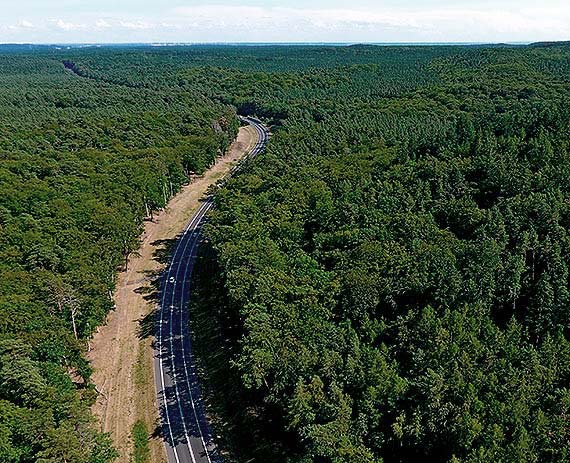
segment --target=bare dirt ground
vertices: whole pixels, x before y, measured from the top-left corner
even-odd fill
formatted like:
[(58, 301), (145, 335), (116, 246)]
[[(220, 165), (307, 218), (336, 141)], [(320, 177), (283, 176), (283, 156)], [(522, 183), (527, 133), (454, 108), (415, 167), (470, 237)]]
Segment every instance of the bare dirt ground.
[(171, 200), (166, 209), (155, 216), (154, 222), (146, 222), (140, 252), (129, 260), (128, 270), (119, 275), (115, 296), (116, 309), (109, 314), (106, 325), (100, 328), (91, 342), (91, 350), (88, 357), (94, 370), (92, 378), (100, 394), (92, 410), (99, 421), (102, 431), (110, 433), (120, 455), (118, 463), (130, 463), (133, 445), (131, 435), (133, 425), (139, 420), (144, 421), (151, 436), (150, 445), (152, 463), (165, 463), (164, 447), (156, 431), (160, 427), (154, 387), (152, 357), (152, 335), (141, 336), (141, 325), (146, 317), (152, 319), (152, 314), (156, 306), (151, 297), (146, 297), (151, 290), (154, 276), (158, 275), (164, 266), (159, 257), (162, 243), (169, 242), (178, 236), (199, 206), (200, 200), (208, 188), (227, 173), (236, 162), (255, 145), (257, 135), (251, 127), (242, 127), (237, 139), (225, 155), (201, 177), (196, 178)]

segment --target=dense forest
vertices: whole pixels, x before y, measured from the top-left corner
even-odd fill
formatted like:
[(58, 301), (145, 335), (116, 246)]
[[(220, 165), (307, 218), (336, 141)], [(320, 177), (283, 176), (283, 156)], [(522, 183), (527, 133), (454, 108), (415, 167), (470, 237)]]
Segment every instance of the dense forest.
[(262, 399), (266, 414), (279, 422), (290, 462), (570, 462), (570, 303), (569, 280), (570, 246), (570, 47), (538, 47), (447, 49), (353, 47), (337, 51), (338, 66), (302, 67), (300, 62), (335, 50), (307, 52), (288, 69), (275, 57), (239, 69), (190, 69), (186, 74), (187, 81), (207, 83), (212, 72), (219, 76), (211, 95), (222, 95), (239, 108), (273, 120), (276, 126), (267, 154), (218, 197), (218, 209), (208, 232), (222, 280), (217, 287), (225, 302), (217, 317), (234, 339), (231, 362), (253, 406)]
[(84, 357), (89, 337), (113, 306), (112, 296), (116, 275), (130, 253), (137, 250), (144, 218), (151, 218), (194, 172), (200, 174), (233, 139), (238, 125), (234, 110), (189, 89), (147, 89), (107, 83), (102, 79), (83, 78), (65, 69), (68, 59), (51, 56), (52, 50), (33, 50), (24, 54), (1, 53), (0, 57), (0, 462), (108, 463), (116, 456), (107, 436), (97, 433), (88, 409), (97, 394), (89, 381), (90, 367)]
[[(87, 409), (95, 394), (84, 357), (89, 337), (111, 309), (115, 275), (138, 245), (143, 219), (152, 217), (194, 172), (201, 173), (228, 144), (237, 130), (236, 112), (257, 115), (273, 127), (268, 149), (222, 189), (206, 232), (212, 250), (206, 258), (211, 277), (200, 279), (212, 302), (208, 313), (222, 335), (227, 362), (226, 397), (239, 398), (233, 409), (254, 412), (256, 424), (271, 423), (272, 448), (291, 463), (392, 462), (570, 462), (570, 45), (539, 44), (525, 47), (336, 47), (284, 46), (248, 47), (0, 48), (0, 460), (10, 462), (110, 463), (115, 455), (107, 437), (96, 432)], [(236, 459), (257, 458), (254, 445), (236, 452)]]

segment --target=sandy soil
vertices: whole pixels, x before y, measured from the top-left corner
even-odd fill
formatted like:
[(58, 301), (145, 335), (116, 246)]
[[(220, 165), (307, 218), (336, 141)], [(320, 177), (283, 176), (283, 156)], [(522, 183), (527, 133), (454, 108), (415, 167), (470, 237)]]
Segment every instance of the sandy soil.
[[(99, 421), (102, 431), (110, 433), (120, 454), (119, 463), (129, 463), (132, 451), (131, 433), (134, 423), (139, 419), (146, 423), (150, 434), (154, 433), (159, 423), (154, 387), (151, 344), (153, 336), (140, 336), (141, 322), (156, 309), (152, 298), (145, 298), (151, 289), (154, 278), (163, 267), (156, 255), (160, 253), (161, 241), (174, 239), (182, 230), (200, 204), (199, 200), (210, 186), (223, 176), (243, 155), (251, 149), (256, 141), (255, 131), (249, 127), (243, 127), (240, 131), (237, 139), (228, 151), (204, 176), (196, 178), (171, 200), (167, 208), (155, 217), (155, 221), (146, 223), (139, 254), (129, 260), (128, 271), (120, 273), (115, 295), (116, 309), (109, 314), (106, 325), (100, 328), (91, 342), (91, 350), (88, 356), (94, 370), (92, 378), (100, 394), (92, 410)], [(151, 463), (165, 463), (164, 447), (160, 439), (155, 436), (151, 439)]]

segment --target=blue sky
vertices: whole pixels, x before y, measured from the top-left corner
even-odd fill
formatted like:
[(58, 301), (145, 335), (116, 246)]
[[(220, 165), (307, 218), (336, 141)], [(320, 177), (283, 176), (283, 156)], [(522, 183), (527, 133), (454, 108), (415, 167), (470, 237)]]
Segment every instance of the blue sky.
[(547, 40), (570, 40), (570, 2), (566, 0), (471, 0), (375, 0), (330, 1), (318, 0), (232, 0), (203, 1), (191, 0), (1, 0), (3, 4), (0, 19), (0, 42), (58, 43), (129, 42), (401, 42), (516, 42)]

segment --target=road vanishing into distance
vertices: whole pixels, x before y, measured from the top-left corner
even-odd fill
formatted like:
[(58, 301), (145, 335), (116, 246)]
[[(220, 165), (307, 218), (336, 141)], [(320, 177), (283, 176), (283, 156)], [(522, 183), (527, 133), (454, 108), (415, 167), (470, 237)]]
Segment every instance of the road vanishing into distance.
[[(154, 345), (154, 361), (155, 383), (162, 424), (162, 429), (169, 463), (219, 463), (223, 461), (213, 442), (211, 429), (208, 424), (202, 399), (193, 354), (189, 323), (188, 307), (190, 296), (191, 277), (201, 239), (201, 232), (207, 213), (213, 206), (213, 196), (206, 197), (201, 206), (186, 227), (176, 243), (174, 253), (168, 266), (164, 273), (158, 313), (156, 341)], [(258, 135), (257, 143), (244, 159), (231, 170), (229, 176), (236, 173), (244, 166), (243, 161), (255, 156), (264, 150), (268, 139), (268, 130), (258, 121), (252, 118), (241, 118), (255, 129)]]

